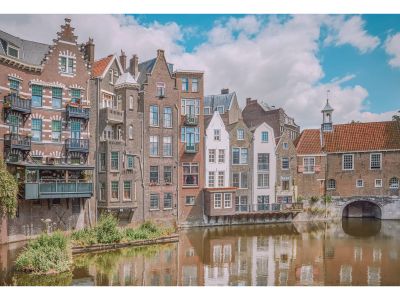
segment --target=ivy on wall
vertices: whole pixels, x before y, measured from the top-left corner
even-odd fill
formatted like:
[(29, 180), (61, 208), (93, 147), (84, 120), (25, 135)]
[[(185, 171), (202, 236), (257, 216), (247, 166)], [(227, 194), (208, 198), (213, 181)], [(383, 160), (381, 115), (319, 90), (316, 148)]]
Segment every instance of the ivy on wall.
[(17, 202), (18, 184), (16, 179), (7, 170), (3, 160), (0, 156), (0, 215), (7, 215), (10, 217), (14, 217), (16, 213), (17, 207)]

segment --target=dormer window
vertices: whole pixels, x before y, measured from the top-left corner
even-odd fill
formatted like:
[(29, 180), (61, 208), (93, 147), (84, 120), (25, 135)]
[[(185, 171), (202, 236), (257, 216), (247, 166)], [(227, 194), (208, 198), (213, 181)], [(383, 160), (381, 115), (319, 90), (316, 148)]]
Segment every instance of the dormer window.
[(19, 49), (17, 47), (10, 45), (8, 45), (7, 48), (7, 55), (17, 58), (19, 58)]
[(161, 97), (159, 98), (165, 97), (165, 83), (161, 82), (158, 82), (156, 85), (156, 91), (157, 97)]
[(74, 61), (75, 59), (71, 57), (62, 56), (60, 59), (60, 68), (62, 73), (69, 74), (73, 74), (74, 72), (74, 66), (75, 62)]
[(224, 107), (222, 106), (217, 106), (216, 110), (220, 113), (218, 114), (223, 114), (224, 112)]
[(204, 115), (210, 115), (210, 107), (204, 107)]

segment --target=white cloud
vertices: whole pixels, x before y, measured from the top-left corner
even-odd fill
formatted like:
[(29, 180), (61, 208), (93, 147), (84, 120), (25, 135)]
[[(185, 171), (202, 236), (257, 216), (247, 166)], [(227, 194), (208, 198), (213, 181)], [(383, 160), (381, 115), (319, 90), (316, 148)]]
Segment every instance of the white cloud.
[(400, 67), (400, 33), (398, 33), (388, 37), (385, 43), (384, 47), (387, 54), (391, 57), (389, 61), (389, 65), (393, 67)]
[(365, 26), (365, 21), (359, 16), (353, 16), (349, 18), (342, 16), (331, 16), (326, 18), (325, 22), (327, 26), (331, 27), (329, 29), (330, 33), (324, 42), (328, 43), (332, 43), (338, 46), (348, 44), (358, 49), (361, 53), (365, 53), (369, 52), (373, 50), (380, 44), (380, 40), (378, 37), (370, 35), (364, 28)]
[[(342, 16), (300, 15), (284, 18), (271, 16), (267, 22), (260, 16), (231, 17), (217, 22), (207, 34), (207, 42), (197, 46), (193, 52), (186, 52), (181, 45), (188, 33), (193, 34), (193, 29), (182, 28), (175, 23), (164, 24), (154, 23), (144, 26), (140, 24), (132, 17), (107, 15), (73, 15), (72, 22), (81, 43), (92, 36), (96, 45), (96, 56), (99, 58), (111, 53), (118, 53), (123, 48), (129, 56), (137, 52), (141, 61), (154, 57), (158, 48), (165, 49), (168, 61), (174, 63), (177, 68), (198, 69), (205, 71), (205, 85), (206, 93), (218, 93), (221, 88), (227, 87), (237, 92), (240, 103), (243, 107), (246, 97), (267, 101), (270, 105), (281, 106), (303, 127), (319, 126), (322, 117), (320, 111), (324, 104), (327, 90), (331, 91), (331, 103), (335, 110), (334, 118), (336, 122), (348, 122), (352, 120), (366, 121), (384, 119), (389, 119), (392, 113), (376, 114), (369, 112), (365, 103), (369, 92), (362, 86), (349, 84), (349, 80), (357, 81), (354, 75), (348, 75), (324, 84), (319, 83), (325, 74), (319, 59), (321, 28), (329, 26), (331, 42), (337, 45), (348, 43), (363, 52), (371, 51), (380, 41), (371, 36), (363, 29), (364, 23), (360, 17), (352, 17), (346, 21)], [(0, 28), (21, 37), (48, 43), (54, 38), (64, 17), (59, 15), (1, 15), (0, 20)], [(341, 25), (345, 26), (348, 32), (343, 32)], [(340, 85), (347, 81), (346, 88)]]

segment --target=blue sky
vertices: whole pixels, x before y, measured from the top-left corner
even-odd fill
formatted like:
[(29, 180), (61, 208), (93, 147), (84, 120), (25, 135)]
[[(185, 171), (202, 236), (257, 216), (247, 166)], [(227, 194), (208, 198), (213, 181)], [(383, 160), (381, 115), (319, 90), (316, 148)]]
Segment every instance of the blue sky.
[[(368, 109), (380, 113), (390, 110), (400, 109), (400, 68), (393, 68), (387, 64), (388, 56), (382, 44), (386, 39), (389, 34), (400, 31), (400, 15), (363, 15), (362, 17), (365, 22), (365, 29), (372, 35), (379, 37), (381, 44), (375, 49), (368, 53), (362, 54), (355, 48), (349, 45), (321, 47), (319, 55), (325, 74), (320, 82), (326, 83), (335, 78), (342, 77), (349, 74), (354, 74), (356, 77), (342, 84), (343, 86), (357, 84), (359, 84), (367, 88), (369, 95), (366, 100), (368, 103)], [(133, 15), (139, 23), (147, 25), (157, 22), (163, 24), (174, 22), (183, 27), (191, 27), (200, 29), (204, 33), (210, 31), (214, 26), (214, 24), (233, 16), (236, 17), (243, 17), (246, 15), (185, 15), (167, 14), (165, 15)], [(189, 52), (193, 51), (198, 46), (207, 41), (207, 34), (196, 34), (188, 37), (180, 44)]]

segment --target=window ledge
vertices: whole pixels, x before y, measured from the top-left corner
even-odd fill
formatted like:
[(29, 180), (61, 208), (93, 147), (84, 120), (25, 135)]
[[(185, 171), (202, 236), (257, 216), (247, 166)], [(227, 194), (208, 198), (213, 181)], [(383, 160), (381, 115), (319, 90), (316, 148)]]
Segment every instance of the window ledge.
[(163, 208), (164, 211), (170, 211), (174, 208)]
[(158, 208), (150, 208), (149, 211), (160, 211), (160, 209)]
[(183, 185), (182, 188), (199, 188), (199, 185)]

